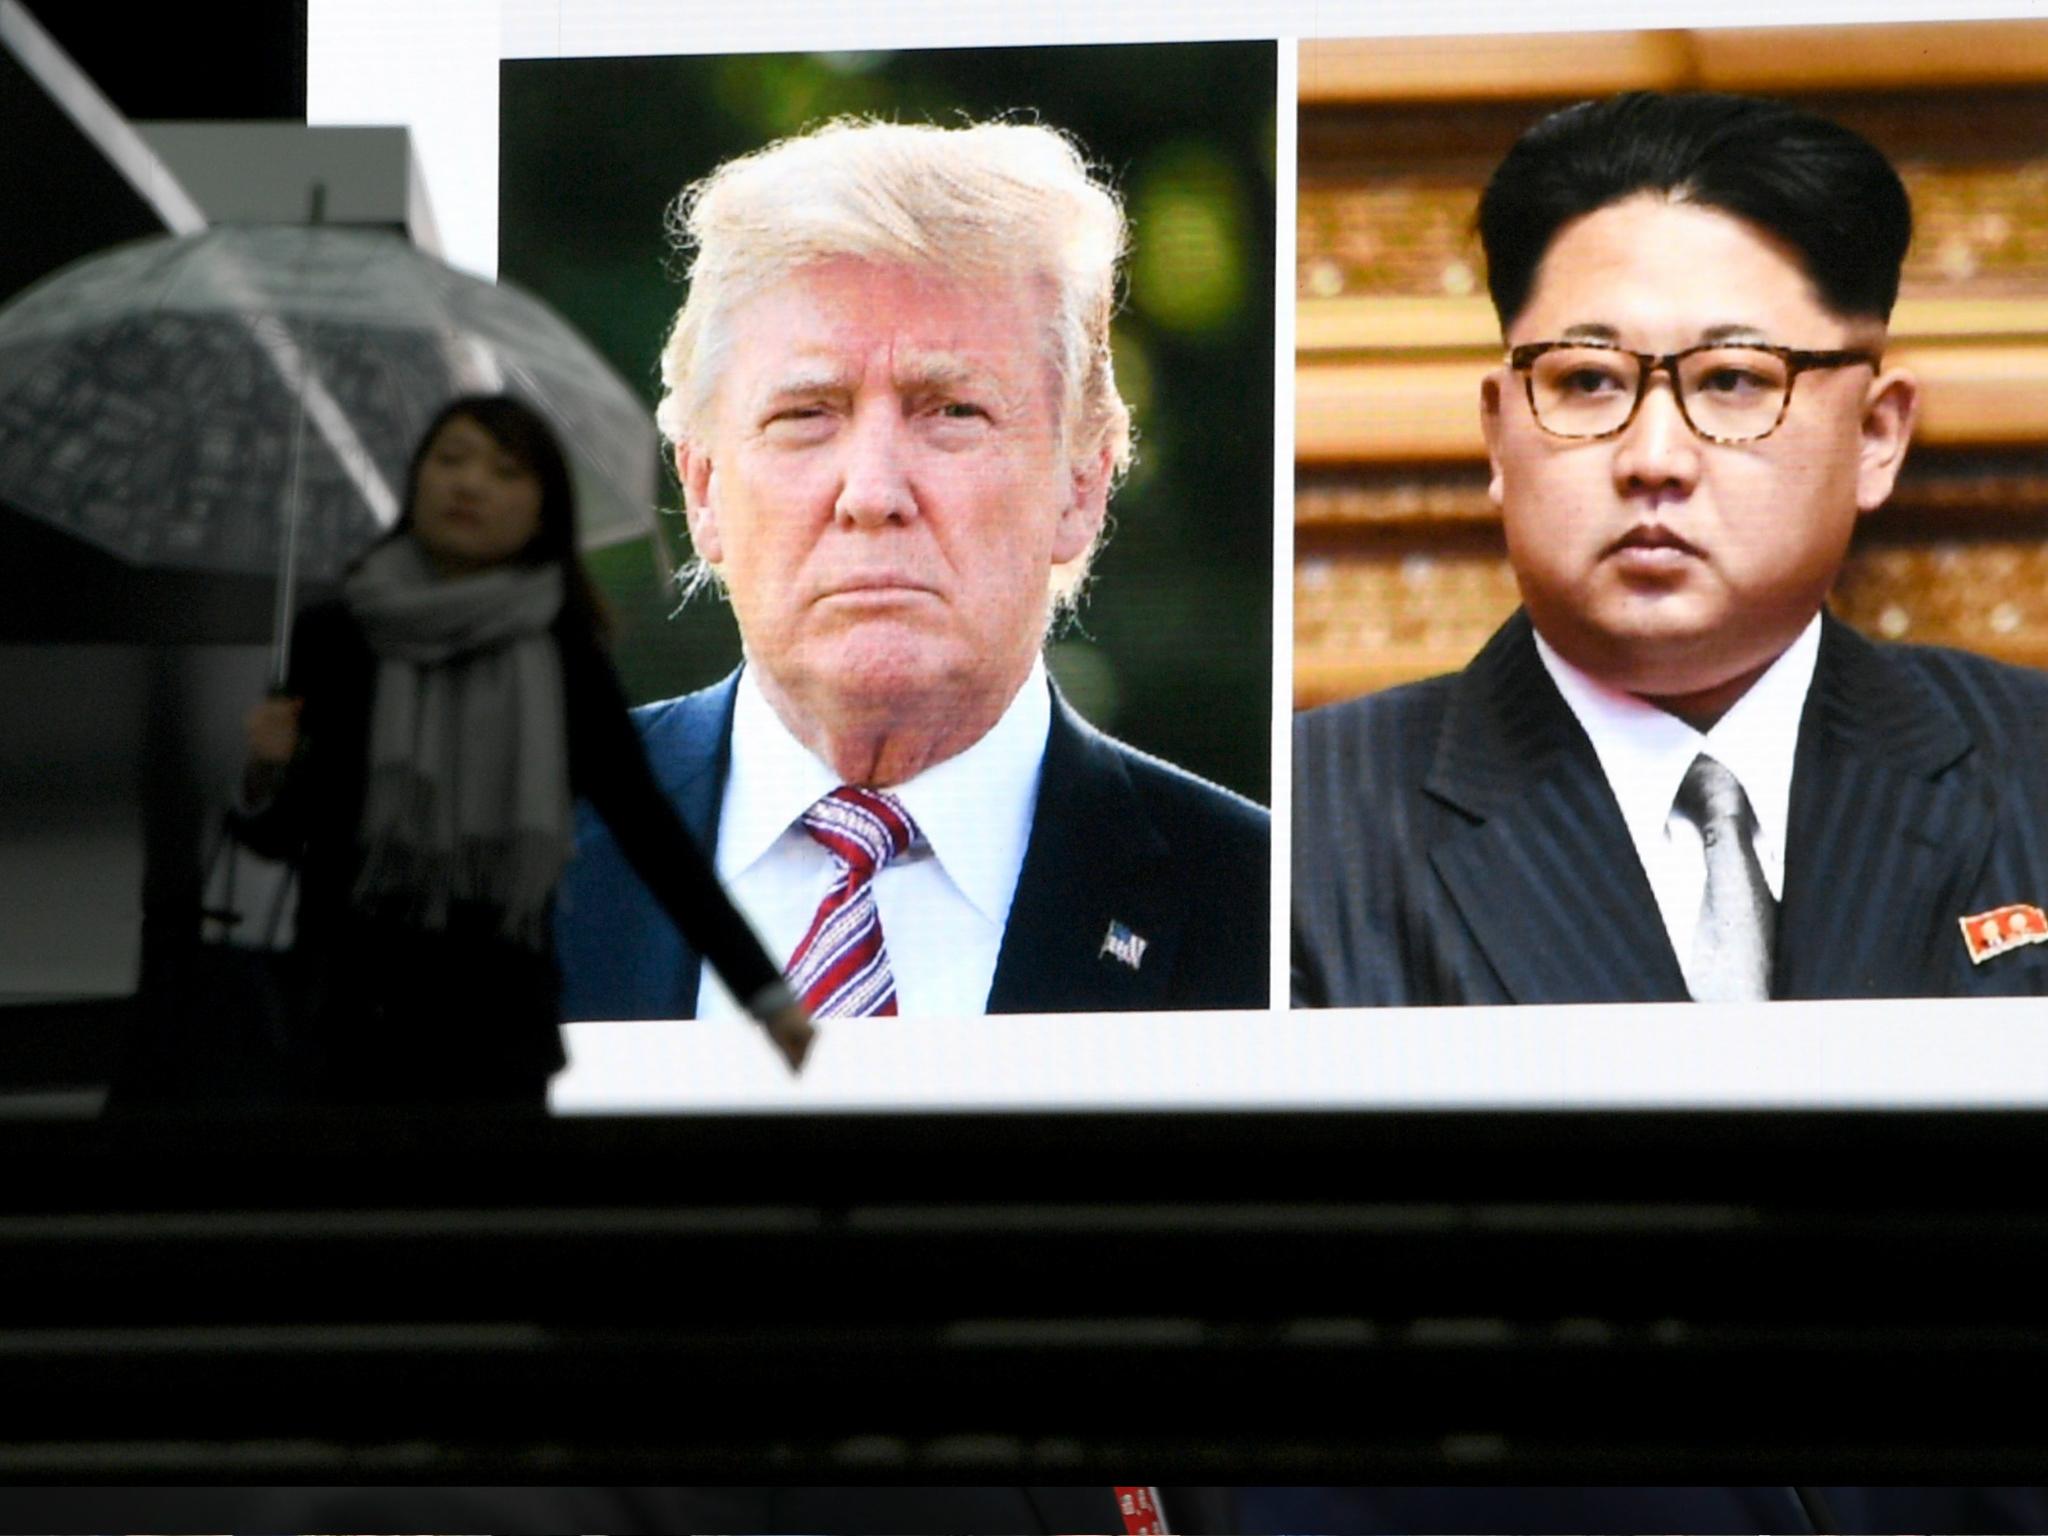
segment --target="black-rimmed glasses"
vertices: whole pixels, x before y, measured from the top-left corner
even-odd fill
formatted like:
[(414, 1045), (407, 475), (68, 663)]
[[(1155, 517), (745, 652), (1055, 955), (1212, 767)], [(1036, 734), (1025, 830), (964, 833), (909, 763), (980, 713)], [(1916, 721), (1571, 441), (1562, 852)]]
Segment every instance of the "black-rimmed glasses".
[(1770, 435), (1785, 419), (1795, 379), (1804, 371), (1880, 362), (1876, 354), (1860, 350), (1811, 351), (1757, 344), (1706, 343), (1664, 356), (1634, 352), (1602, 340), (1537, 342), (1514, 347), (1507, 356), (1510, 367), (1523, 374), (1529, 403), (1539, 427), (1557, 437), (1584, 440), (1611, 437), (1628, 429), (1654, 375), (1661, 370), (1670, 376), (1679, 410), (1692, 431), (1706, 441), (1721, 444), (1748, 443)]

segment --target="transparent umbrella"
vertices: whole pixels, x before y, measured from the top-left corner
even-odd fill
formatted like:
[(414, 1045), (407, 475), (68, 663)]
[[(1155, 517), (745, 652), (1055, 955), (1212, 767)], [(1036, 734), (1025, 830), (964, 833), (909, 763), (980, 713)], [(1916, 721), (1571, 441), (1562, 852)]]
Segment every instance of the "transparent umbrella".
[(503, 390), (524, 398), (552, 421), (571, 456), (586, 548), (640, 536), (654, 528), (658, 441), (646, 407), (588, 343), (540, 300), (515, 287), (462, 274), (390, 232), (317, 226), (223, 226), (190, 236), (148, 238), (89, 257), (55, 274), (0, 308), (0, 502), (142, 567), (277, 576), (277, 674), (298, 581), (330, 581), (397, 516), (409, 454), (431, 416), (456, 393)]

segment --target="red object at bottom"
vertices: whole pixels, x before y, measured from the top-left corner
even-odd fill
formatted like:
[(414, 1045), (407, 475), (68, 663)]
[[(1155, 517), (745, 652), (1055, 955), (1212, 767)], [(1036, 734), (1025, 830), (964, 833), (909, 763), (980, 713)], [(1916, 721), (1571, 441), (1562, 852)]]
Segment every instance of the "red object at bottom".
[(1114, 1489), (1127, 1536), (1170, 1536), (1156, 1487), (1137, 1487), (1118, 1486)]

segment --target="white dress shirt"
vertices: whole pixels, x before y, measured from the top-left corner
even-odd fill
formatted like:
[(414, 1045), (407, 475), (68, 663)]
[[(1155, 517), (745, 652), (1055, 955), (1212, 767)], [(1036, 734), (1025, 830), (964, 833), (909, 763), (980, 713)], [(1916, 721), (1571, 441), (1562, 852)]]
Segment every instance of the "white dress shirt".
[(1603, 685), (1562, 658), (1538, 635), (1535, 640), (1542, 663), (1591, 741), (1651, 887), (1676, 957), (1688, 956), (1705, 893), (1704, 847), (1697, 827), (1673, 808), (1680, 784), (1695, 757), (1704, 751), (1731, 771), (1741, 783), (1756, 820), (1755, 851), (1773, 897), (1783, 900), (1789, 798), (1798, 732), (1817, 657), (1821, 625), (1818, 615), (1711, 729), (1703, 734), (1681, 719), (1634, 696)]
[[(994, 727), (969, 748), (892, 788), (922, 832), (923, 844), (884, 866), (874, 879), (874, 893), (902, 1016), (974, 1016), (984, 1012), (1010, 907), (1028, 841), (1051, 718), (1050, 688), (1040, 660)], [(724, 788), (714, 863), (722, 882), (773, 958), (785, 967), (838, 873), (835, 862), (801, 825), (803, 812), (842, 782), (832, 768), (807, 749), (775, 714), (748, 666), (737, 684), (730, 770)], [(696, 1016), (725, 1018), (742, 1012), (708, 965), (701, 973)]]

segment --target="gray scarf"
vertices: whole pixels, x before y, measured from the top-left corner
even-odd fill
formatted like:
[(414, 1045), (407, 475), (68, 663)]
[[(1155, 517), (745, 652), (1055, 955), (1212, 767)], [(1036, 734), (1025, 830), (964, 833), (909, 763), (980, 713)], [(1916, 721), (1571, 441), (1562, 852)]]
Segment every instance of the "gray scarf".
[(369, 732), (367, 782), (359, 839), (361, 863), (352, 898), (357, 910), (429, 929), (446, 928), (451, 902), (476, 903), (499, 912), (501, 934), (536, 950), (545, 948), (547, 906), (570, 850), (570, 802), (566, 713), (560, 651), (550, 630), (564, 599), (560, 567), (513, 564), (441, 580), (415, 540), (405, 536), (380, 545), (361, 561), (344, 585), (345, 601), (378, 659)]

